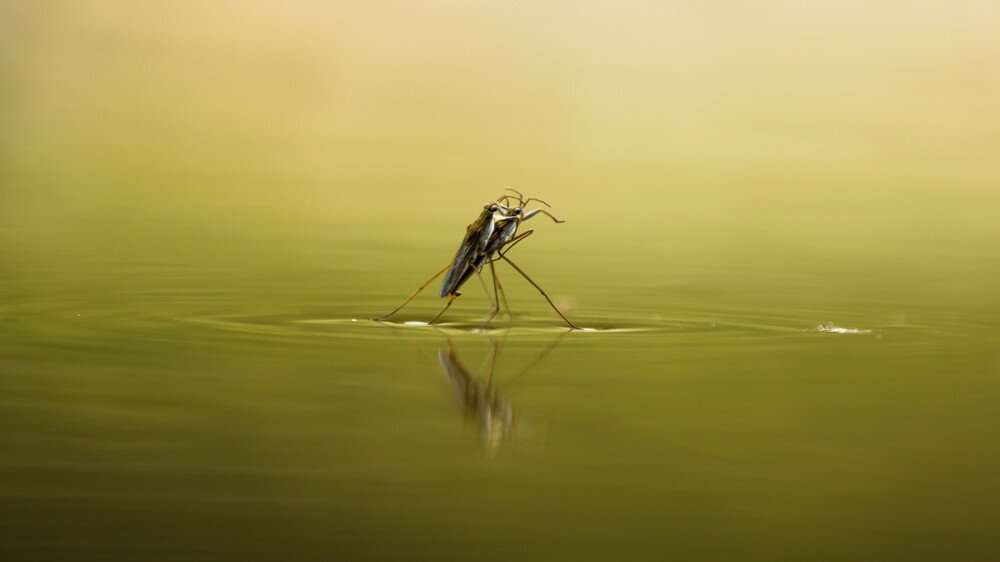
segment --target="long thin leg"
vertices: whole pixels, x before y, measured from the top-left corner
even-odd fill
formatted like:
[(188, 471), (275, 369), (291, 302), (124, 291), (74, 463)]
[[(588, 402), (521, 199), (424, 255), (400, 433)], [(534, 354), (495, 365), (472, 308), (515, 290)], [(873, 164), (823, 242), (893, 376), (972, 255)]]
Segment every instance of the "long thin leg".
[(547, 216), (557, 223), (564, 223), (565, 221), (556, 218), (552, 214), (545, 210), (539, 208), (526, 213), (522, 219), (523, 220), (527, 220), (539, 213), (545, 214)]
[(491, 309), (499, 309), (499, 302), (494, 300), (494, 296), (491, 296), (485, 281), (482, 275), (479, 270), (476, 270), (476, 274), (480, 281), (486, 295), (491, 304)]
[(435, 320), (436, 322), (452, 304), (457, 297), (450, 296), (444, 308), (433, 318), (427, 324), (434, 324)]
[(500, 304), (500, 300), (498, 288), (498, 280), (496, 274), (495, 267), (491, 258), (488, 262), (490, 267), (492, 280), (493, 280), (494, 296), (494, 301), (499, 309)]
[(404, 307), (410, 302), (425, 288), (438, 277), (448, 270), (451, 266), (450, 265), (438, 272), (419, 287), (400, 305), (392, 311), (384, 316), (373, 319), (374, 320), (383, 320), (393, 315)]
[(532, 201), (536, 201), (543, 204), (547, 207), (552, 207), (548, 203), (540, 199), (531, 197), (525, 200), (524, 204), (527, 205), (528, 203)]
[(497, 275), (494, 263), (495, 259), (488, 260), (494, 283), (494, 288), (497, 305), (497, 308), (492, 310), (491, 313), (482, 325), (481, 329), (485, 329), (488, 324), (493, 320), (500, 309), (500, 303), (502, 299), (503, 305), (507, 311), (507, 315), (508, 319), (512, 320), (512, 315), (506, 295)]
[(531, 235), (535, 231), (531, 230), (527, 231), (514, 237), (505, 247), (501, 249), (499, 253), (502, 255), (509, 251), (515, 245), (525, 238)]
[(518, 266), (503, 254), (497, 254), (509, 264), (538, 290), (560, 317), (573, 329), (581, 329), (572, 323), (556, 306), (544, 290), (535, 282)]
[(490, 260), (489, 263), (494, 282), (495, 290), (498, 293), (497, 298), (498, 305), (502, 299), (504, 308), (510, 313), (510, 308), (505, 293), (496, 273), (494, 262), (496, 260)]
[[(480, 327), (481, 331), (485, 329), (493, 319), (499, 311), (499, 299), (496, 295), (496, 282), (495, 271), (493, 276), (494, 286), (494, 295), (491, 296), (481, 274), (477, 271), (477, 275), (482, 283), (484, 289), (491, 304), (490, 312)], [(490, 263), (491, 268), (493, 268), (492, 260)]]
[[(495, 259), (489, 261), (492, 274), (499, 293), (497, 301), (499, 303), (501, 296), (509, 317), (513, 314), (504, 290), (498, 278), (494, 264)], [(515, 245), (522, 240), (533, 233), (533, 230), (529, 230), (514, 237), (500, 253), (505, 253)]]

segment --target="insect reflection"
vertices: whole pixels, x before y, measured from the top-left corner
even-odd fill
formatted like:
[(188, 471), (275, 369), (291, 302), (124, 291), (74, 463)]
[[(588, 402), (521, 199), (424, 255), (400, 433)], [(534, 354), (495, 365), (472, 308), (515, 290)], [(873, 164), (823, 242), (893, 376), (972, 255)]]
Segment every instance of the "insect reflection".
[[(428, 322), (435, 323), (461, 294), (460, 289), (474, 274), (479, 278), (491, 303), (491, 312), (484, 323), (488, 324), (499, 311), (501, 297), (508, 311), (507, 300), (497, 276), (494, 263), (501, 260), (507, 263), (539, 291), (556, 313), (573, 329), (579, 329), (556, 306), (543, 288), (506, 255), (517, 244), (532, 234), (533, 229), (517, 234), (519, 224), (539, 214), (544, 214), (557, 223), (563, 222), (544, 209), (538, 208), (528, 211), (525, 206), (534, 201), (549, 207), (548, 203), (536, 198), (526, 198), (518, 191), (507, 188), (517, 195), (503, 195), (484, 206), (478, 218), (467, 227), (466, 233), (451, 263), (420, 286), (397, 308), (376, 320), (383, 320), (392, 316), (404, 307), (440, 275), (446, 274), (438, 296), (448, 299), (443, 309)], [(492, 297), (480, 273), (485, 265), (489, 266), (493, 281)]]
[[(497, 454), (517, 441), (519, 426), (515, 408), (506, 391), (502, 391), (495, 375), (500, 358), (506, 343), (507, 333), (499, 341), (491, 335), (485, 336), (490, 348), (479, 371), (486, 374), (477, 374), (467, 367), (454, 340), (442, 331), (438, 330), (445, 338), (445, 344), (438, 349), (435, 363), (413, 341), (407, 340), (416, 353), (430, 362), (444, 375), (452, 395), (466, 422), (476, 427), (483, 449), (489, 454)], [(550, 342), (530, 361), (512, 376), (504, 376), (502, 386), (508, 391), (516, 381), (548, 356), (571, 330), (565, 330)]]

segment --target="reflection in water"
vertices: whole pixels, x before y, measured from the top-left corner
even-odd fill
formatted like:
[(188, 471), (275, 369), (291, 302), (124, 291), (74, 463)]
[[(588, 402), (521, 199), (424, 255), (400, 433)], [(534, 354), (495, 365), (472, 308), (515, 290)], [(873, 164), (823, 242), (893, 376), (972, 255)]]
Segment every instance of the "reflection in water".
[(492, 380), (498, 352), (497, 343), (491, 339), (490, 373), (484, 380), (475, 376), (463, 365), (459, 353), (452, 340), (448, 339), (448, 347), (439, 349), (438, 354), (439, 365), (447, 378), (456, 401), (463, 412), (466, 420), (477, 424), (483, 445), (488, 452), (497, 452), (506, 444), (515, 441), (517, 428), (512, 403), (498, 391)]
[[(485, 377), (479, 377), (471, 373), (463, 363), (454, 340), (446, 335), (447, 346), (438, 349), (438, 362), (450, 385), (454, 397), (468, 422), (473, 422), (477, 425), (484, 449), (491, 454), (496, 453), (516, 441), (518, 426), (513, 405), (499, 390), (494, 381), (494, 372), (506, 341), (507, 331), (500, 342), (490, 336), (486, 336), (490, 346), (490, 352), (487, 358), (488, 372)], [(554, 339), (531, 361), (505, 383), (509, 385), (543, 360), (562, 340), (572, 330), (567, 330)]]
[[(491, 335), (484, 335), (489, 345), (489, 353), (478, 371), (486, 373), (482, 375), (473, 372), (464, 363), (455, 340), (441, 330), (436, 330), (445, 337), (446, 345), (438, 349), (437, 366), (443, 373), (448, 382), (454, 398), (466, 421), (475, 424), (485, 451), (491, 455), (497, 453), (517, 441), (518, 424), (514, 406), (505, 393), (501, 392), (496, 383), (494, 375), (509, 332), (505, 332), (499, 341)], [(508, 387), (547, 357), (571, 330), (566, 330), (550, 342), (530, 361), (515, 374), (504, 381), (504, 386)], [(408, 340), (416, 353), (426, 359), (427, 355), (413, 342)]]

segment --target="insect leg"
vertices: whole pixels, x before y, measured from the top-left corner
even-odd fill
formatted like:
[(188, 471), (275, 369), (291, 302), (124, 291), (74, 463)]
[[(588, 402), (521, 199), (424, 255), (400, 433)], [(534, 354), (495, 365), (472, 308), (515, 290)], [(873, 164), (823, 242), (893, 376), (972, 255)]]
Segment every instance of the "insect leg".
[(513, 238), (499, 253), (502, 255), (509, 251), (514, 245), (530, 235), (535, 231), (529, 230)]
[[(513, 314), (503, 288), (496, 273), (495, 265), (493, 265), (494, 259), (489, 262), (496, 287), (499, 291), (498, 304), (501, 297), (502, 297), (504, 305), (509, 316)], [(498, 254), (504, 254), (511, 249), (514, 245), (533, 233), (533, 230), (529, 230), (513, 238)]]
[(496, 270), (494, 264), (494, 260), (489, 260), (491, 272), (494, 282), (494, 287), (498, 304), (502, 298), (504, 308), (506, 308), (509, 314), (510, 308), (504, 290), (496, 274)]
[[(481, 331), (485, 329), (497, 314), (500, 310), (499, 299), (496, 295), (496, 280), (494, 274), (494, 296), (490, 295), (485, 281), (477, 269), (477, 275), (481, 282), (488, 299), (490, 300), (491, 304), (490, 312), (480, 327)], [(491, 267), (492, 269), (492, 260), (490, 262)]]
[(450, 296), (444, 308), (434, 317), (427, 324), (434, 324), (434, 322), (438, 320), (438, 318), (442, 316), (445, 311), (449, 308), (457, 297)]
[(575, 325), (558, 309), (544, 290), (535, 282), (518, 266), (503, 254), (499, 254), (499, 257), (508, 263), (538, 290), (560, 317), (573, 329), (581, 329)]
[(491, 310), (499, 310), (499, 301), (494, 301), (494, 297), (490, 295), (488, 288), (482, 275), (477, 269), (476, 274), (480, 281), (486, 295), (491, 304)]
[[(477, 269), (477, 274), (482, 284), (487, 297), (490, 301), (491, 305), (490, 311), (487, 317), (485, 318), (480, 327), (481, 331), (485, 329), (497, 314), (500, 310), (499, 299), (496, 295), (496, 285), (495, 272), (494, 275), (494, 295), (490, 295), (485, 281)], [(493, 267), (491, 259), (489, 262), (492, 270)]]
[(545, 214), (555, 222), (558, 223), (563, 223), (566, 221), (558, 219), (551, 214), (547, 211), (543, 209), (535, 209), (526, 213), (522, 219), (523, 220), (527, 220), (539, 213)]
[(525, 205), (526, 206), (529, 202), (534, 201), (541, 203), (547, 207), (552, 207), (548, 203), (540, 199), (532, 197), (531, 197), (524, 200), (523, 205)]
[(410, 302), (425, 288), (438, 277), (448, 270), (451, 266), (449, 265), (437, 273), (414, 291), (404, 302), (391, 312), (381, 317), (376, 318), (372, 320), (383, 320), (393, 315), (404, 307)]

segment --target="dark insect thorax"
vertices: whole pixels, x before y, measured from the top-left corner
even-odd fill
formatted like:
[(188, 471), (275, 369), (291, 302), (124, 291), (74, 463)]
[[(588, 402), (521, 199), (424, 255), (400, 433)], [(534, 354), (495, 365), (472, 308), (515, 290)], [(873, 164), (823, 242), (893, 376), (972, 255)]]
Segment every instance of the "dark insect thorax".
[(476, 221), (469, 225), (464, 239), (457, 252), (441, 287), (440, 296), (444, 297), (458, 294), (458, 289), (485, 263), (486, 250), (495, 231), (492, 212), (484, 209)]

